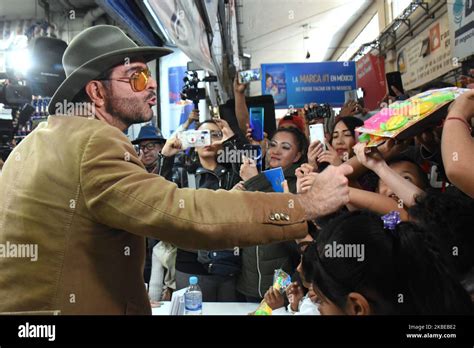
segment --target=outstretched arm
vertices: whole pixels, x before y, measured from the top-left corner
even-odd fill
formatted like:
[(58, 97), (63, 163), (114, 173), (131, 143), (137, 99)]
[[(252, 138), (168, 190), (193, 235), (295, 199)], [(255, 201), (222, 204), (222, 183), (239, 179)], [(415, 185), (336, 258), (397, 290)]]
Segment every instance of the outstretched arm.
[(360, 209), (366, 209), (373, 212), (380, 214), (386, 214), (392, 211), (396, 211), (400, 212), (401, 219), (404, 221), (408, 220), (408, 214), (406, 210), (400, 207), (398, 203), (392, 199), (388, 197), (372, 192), (358, 189), (354, 188), (349, 188), (349, 202), (351, 206)]
[(452, 106), (443, 127), (442, 142), (441, 148), (444, 167), (449, 180), (461, 190), (472, 198), (474, 198), (474, 139), (472, 138), (470, 128), (471, 120), (474, 116), (474, 89), (459, 96)]
[(425, 192), (411, 182), (405, 179), (387, 165), (384, 159), (380, 155), (379, 153), (374, 153), (368, 156), (365, 152), (365, 144), (360, 143), (354, 146), (354, 151), (359, 162), (366, 167), (374, 171), (379, 177), (401, 200), (405, 206), (410, 207), (416, 203), (415, 198)]

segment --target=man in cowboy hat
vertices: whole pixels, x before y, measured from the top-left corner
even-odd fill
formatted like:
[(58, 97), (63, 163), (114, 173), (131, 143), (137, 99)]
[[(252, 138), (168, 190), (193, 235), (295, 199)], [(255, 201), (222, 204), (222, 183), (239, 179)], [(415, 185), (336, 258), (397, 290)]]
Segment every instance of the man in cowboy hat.
[[(151, 310), (143, 280), (143, 266), (146, 236), (169, 242), (181, 248), (212, 250), (269, 243), (304, 237), (307, 233), (307, 220), (332, 212), (349, 201), (346, 174), (352, 170), (347, 166), (331, 167), (317, 177), (312, 188), (303, 194), (240, 192), (180, 189), (160, 176), (146, 172), (130, 142), (123, 132), (131, 124), (150, 121), (156, 100), (156, 81), (150, 76), (146, 63), (172, 52), (168, 49), (153, 47), (139, 47), (117, 27), (104, 25), (85, 29), (73, 39), (64, 54), (63, 61), (67, 77), (50, 101), (48, 121), (40, 125), (16, 147), (4, 166), (0, 183), (0, 294), (0, 312), (47, 310), (60, 310), (64, 314), (150, 314)], [(78, 115), (57, 115), (55, 105), (87, 102), (94, 117)], [(37, 257), (28, 257), (29, 247), (37, 249)], [(21, 255), (11, 250), (23, 250)]]

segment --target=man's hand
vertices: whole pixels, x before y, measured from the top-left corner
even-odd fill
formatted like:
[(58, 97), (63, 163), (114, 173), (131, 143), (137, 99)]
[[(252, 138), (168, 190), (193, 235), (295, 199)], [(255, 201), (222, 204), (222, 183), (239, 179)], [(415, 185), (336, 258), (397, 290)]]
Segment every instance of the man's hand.
[(296, 196), (301, 205), (305, 210), (306, 216), (305, 220), (313, 220), (319, 217), (327, 215), (336, 211), (341, 207), (349, 202), (349, 191), (347, 175), (351, 174), (353, 171), (352, 167), (346, 164), (343, 164), (337, 167), (330, 166), (320, 174), (317, 174), (311, 189), (306, 192)]
[(282, 294), (277, 290), (271, 286), (267, 292), (265, 293), (264, 298), (265, 301), (272, 310), (283, 307), (284, 305), (284, 299)]
[(166, 157), (170, 157), (175, 155), (181, 151), (183, 150), (181, 141), (176, 137), (174, 137), (167, 140), (161, 152), (162, 155)]

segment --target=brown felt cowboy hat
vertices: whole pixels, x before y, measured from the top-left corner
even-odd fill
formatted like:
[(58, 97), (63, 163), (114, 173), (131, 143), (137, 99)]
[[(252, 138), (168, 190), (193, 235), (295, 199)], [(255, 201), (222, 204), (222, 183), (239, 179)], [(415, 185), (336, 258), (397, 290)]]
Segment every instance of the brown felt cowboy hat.
[(66, 78), (56, 91), (51, 100), (48, 107), (48, 111), (52, 115), (56, 113), (56, 109), (55, 105), (58, 103), (71, 102), (76, 95), (83, 89), (88, 82), (98, 77), (109, 69), (119, 64), (123, 63), (132, 62), (136, 58), (142, 58), (147, 62), (158, 58), (173, 52), (174, 51), (165, 48), (157, 47), (141, 47), (134, 43), (122, 30), (117, 27), (108, 25), (99, 25), (84, 30), (75, 37), (71, 42), (64, 53), (63, 58), (63, 65), (65, 70)]

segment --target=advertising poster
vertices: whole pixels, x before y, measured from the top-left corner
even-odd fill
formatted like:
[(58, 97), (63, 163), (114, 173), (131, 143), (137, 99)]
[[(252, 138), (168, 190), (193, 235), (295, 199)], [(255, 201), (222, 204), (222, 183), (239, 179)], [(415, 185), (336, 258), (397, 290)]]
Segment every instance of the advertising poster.
[(449, 31), (448, 15), (446, 14), (441, 17), (425, 30), (411, 40), (397, 52), (397, 68), (401, 73), (404, 90), (410, 90), (423, 85), (450, 71), (457, 66), (453, 64)]
[(362, 89), (364, 93), (364, 99), (365, 107), (369, 110), (373, 110), (379, 108), (380, 103), (386, 94), (387, 90), (385, 74), (385, 67), (384, 58), (370, 54), (366, 54), (356, 62), (357, 82), (357, 87)]
[(453, 56), (460, 60), (474, 54), (474, 0), (455, 0), (448, 2), (448, 10), (451, 36), (451, 40), (453, 43)]
[(327, 103), (334, 107), (343, 106), (345, 99), (345, 92), (356, 89), (356, 83), (355, 62), (322, 62), (320, 63), (298, 63), (262, 64), (262, 95), (272, 95), (274, 99), (276, 108), (288, 108), (289, 104), (295, 107), (302, 107), (306, 104), (313, 102), (320, 104)]

